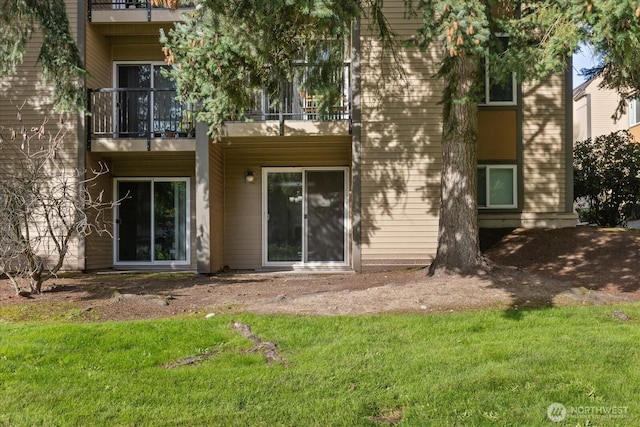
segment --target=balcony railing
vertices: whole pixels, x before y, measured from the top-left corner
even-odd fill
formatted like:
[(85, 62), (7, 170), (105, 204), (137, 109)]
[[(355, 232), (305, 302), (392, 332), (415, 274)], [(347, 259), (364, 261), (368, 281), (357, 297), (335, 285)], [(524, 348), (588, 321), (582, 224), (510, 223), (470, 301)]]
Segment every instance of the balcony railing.
[[(259, 91), (255, 94), (253, 107), (245, 113), (246, 120), (257, 122), (270, 121), (300, 120), (321, 121), (349, 121), (351, 117), (350, 66), (346, 64), (341, 68), (337, 69), (334, 78), (336, 88), (339, 94), (335, 103), (323, 112), (321, 108), (321, 97), (314, 94), (313, 90), (300, 83), (292, 82), (282, 84), (280, 94), (273, 97), (263, 91)], [(299, 65), (298, 81), (307, 81), (308, 65)]]
[[(161, 6), (153, 6), (150, 1), (142, 0), (89, 0), (88, 5), (88, 18), (91, 23), (92, 19), (92, 12), (95, 11), (122, 10), (147, 10), (147, 20), (151, 22), (152, 10), (156, 10), (167, 9)], [(180, 8), (188, 8), (193, 7), (193, 4), (189, 3), (180, 4)]]
[[(187, 106), (180, 104), (176, 99), (176, 91), (172, 89), (132, 88), (103, 88), (89, 90), (89, 101), (88, 134), (90, 138), (102, 137), (115, 138), (143, 138), (148, 140), (155, 138), (194, 137), (194, 116)], [(281, 127), (286, 120), (309, 121), (349, 121), (351, 117), (351, 106), (349, 66), (345, 65), (342, 70), (338, 70), (339, 79), (335, 79), (338, 85), (337, 100), (330, 108), (320, 108), (321, 99), (302, 84), (289, 83), (283, 84), (281, 94), (274, 99), (261, 90), (255, 94), (253, 107), (245, 113), (244, 122), (280, 121)]]
[(89, 100), (88, 133), (90, 137), (129, 138), (147, 139), (158, 138), (195, 137), (194, 129), (193, 114), (176, 100), (176, 93), (175, 89), (125, 88), (89, 89)]

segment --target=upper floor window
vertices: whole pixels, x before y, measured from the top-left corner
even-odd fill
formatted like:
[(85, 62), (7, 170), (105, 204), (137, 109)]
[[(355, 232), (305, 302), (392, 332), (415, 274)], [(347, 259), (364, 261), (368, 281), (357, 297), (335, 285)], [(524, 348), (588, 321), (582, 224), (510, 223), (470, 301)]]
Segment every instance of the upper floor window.
[(640, 123), (640, 99), (630, 99), (629, 102), (628, 117), (629, 115), (629, 127), (635, 126)]
[[(505, 81), (498, 81), (491, 77), (490, 68), (491, 66), (490, 61), (485, 61), (484, 74), (484, 94), (480, 105), (515, 105), (517, 101), (516, 96), (517, 91), (516, 78), (515, 73), (511, 73), (510, 78), (506, 78)], [(508, 36), (502, 35), (498, 37), (503, 52), (507, 49), (509, 40)]]

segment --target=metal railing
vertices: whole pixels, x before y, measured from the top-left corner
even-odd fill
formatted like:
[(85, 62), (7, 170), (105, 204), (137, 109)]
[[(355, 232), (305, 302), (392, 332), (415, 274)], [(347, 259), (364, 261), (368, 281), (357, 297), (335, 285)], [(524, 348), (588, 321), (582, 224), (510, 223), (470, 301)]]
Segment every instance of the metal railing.
[[(92, 19), (92, 11), (103, 10), (129, 10), (134, 9), (147, 11), (147, 20), (151, 21), (151, 11), (159, 9), (167, 9), (162, 6), (153, 6), (150, 1), (142, 0), (89, 0), (88, 5), (88, 18), (90, 23)], [(181, 3), (178, 8), (188, 8), (193, 7), (193, 3)]]
[(245, 120), (258, 122), (280, 120), (347, 121), (351, 119), (350, 67), (349, 64), (344, 64), (342, 69), (338, 68), (335, 73), (335, 85), (338, 95), (332, 105), (322, 107), (322, 96), (315, 94), (313, 90), (306, 86), (303, 82), (307, 81), (309, 65), (299, 65), (298, 82), (288, 82), (281, 84), (281, 92), (277, 95), (271, 96), (264, 91), (255, 92), (253, 106), (245, 114)]
[[(89, 114), (87, 126), (89, 138), (101, 137), (118, 138), (143, 138), (149, 140), (153, 138), (195, 137), (194, 113), (185, 105), (181, 105), (176, 99), (176, 89), (128, 88), (101, 88), (89, 90), (88, 105)], [(244, 114), (244, 122), (280, 121), (281, 125), (287, 120), (320, 121), (347, 121), (351, 119), (350, 67), (347, 63), (337, 74), (340, 78), (336, 79), (337, 94), (331, 106), (322, 108), (322, 97), (315, 94), (303, 84), (290, 82), (281, 85), (281, 93), (273, 97), (261, 90), (255, 94), (253, 107)]]
[(146, 139), (157, 138), (195, 137), (193, 118), (193, 113), (177, 101), (175, 89), (126, 88), (89, 89), (89, 113), (87, 127), (89, 137), (130, 138)]

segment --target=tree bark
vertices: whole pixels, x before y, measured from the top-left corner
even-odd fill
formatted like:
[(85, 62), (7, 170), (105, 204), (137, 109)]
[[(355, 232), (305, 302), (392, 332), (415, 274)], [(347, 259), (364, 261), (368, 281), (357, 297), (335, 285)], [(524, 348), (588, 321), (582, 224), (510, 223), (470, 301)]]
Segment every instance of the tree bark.
[(479, 232), (477, 218), (477, 99), (472, 95), (480, 63), (478, 59), (472, 56), (454, 56), (446, 59), (450, 63), (445, 66), (443, 76), (446, 82), (443, 100), (443, 138), (442, 142), (443, 158), (441, 181), (441, 202), (439, 212), (439, 221), (438, 244), (436, 256), (429, 269), (429, 275), (444, 272), (467, 274), (477, 272), (482, 262), (479, 244)]

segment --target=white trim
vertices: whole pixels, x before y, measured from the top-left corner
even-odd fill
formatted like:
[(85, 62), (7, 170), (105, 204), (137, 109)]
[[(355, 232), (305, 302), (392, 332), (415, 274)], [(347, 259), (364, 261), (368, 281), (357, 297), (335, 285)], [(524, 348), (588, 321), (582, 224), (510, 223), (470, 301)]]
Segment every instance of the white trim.
[[(491, 101), (490, 96), (491, 85), (489, 59), (488, 61), (489, 53), (489, 48), (486, 49), (487, 54), (484, 61), (485, 69), (485, 78), (484, 85), (485, 91), (483, 100), (481, 100), (480, 105), (487, 106), (510, 106), (517, 105), (518, 100), (517, 93), (517, 81), (515, 72), (512, 73), (511, 83), (512, 95), (512, 99), (508, 101)], [(505, 33), (496, 34), (496, 37), (509, 39), (509, 35)]]
[(629, 102), (628, 114), (629, 128), (630, 128), (640, 123), (640, 120), (636, 120), (638, 112), (638, 106), (640, 103), (640, 99), (634, 98), (636, 99), (629, 99), (628, 104)]
[[(350, 243), (349, 180), (348, 167), (264, 167), (262, 170), (262, 237), (262, 267), (344, 267), (349, 265), (350, 253)], [(306, 261), (308, 257), (307, 248), (307, 223), (306, 219), (308, 210), (306, 194), (306, 171), (342, 171), (344, 179), (344, 196), (343, 200), (344, 206), (344, 261), (340, 262), (333, 261), (329, 262)], [(268, 183), (267, 177), (269, 173), (279, 173), (277, 172), (290, 173), (301, 173), (302, 177), (302, 207), (301, 211), (302, 219), (302, 232), (301, 241), (302, 248), (301, 261), (285, 262), (273, 262), (268, 260)]]
[(151, 261), (118, 261), (119, 225), (119, 205), (115, 205), (113, 231), (113, 265), (118, 267), (127, 266), (188, 266), (191, 262), (191, 199), (190, 193), (191, 189), (191, 181), (189, 177), (118, 177), (113, 179), (113, 200), (117, 200), (121, 197), (118, 193), (118, 182), (151, 182), (151, 188), (150, 196), (151, 216), (150, 220), (153, 227), (155, 221), (153, 200), (154, 192), (154, 183), (159, 182), (186, 182), (185, 219), (186, 234), (185, 237), (186, 253), (186, 260), (171, 260), (167, 261), (154, 259), (155, 235), (152, 228), (150, 235)]
[[(482, 206), (478, 205), (478, 209), (510, 209), (517, 208), (518, 201), (517, 182), (517, 165), (507, 164), (478, 164), (476, 169), (486, 168), (486, 180), (485, 185), (486, 205)], [(496, 205), (490, 204), (491, 196), (490, 180), (491, 170), (496, 170), (497, 169), (508, 169), (512, 171), (513, 204)]]

